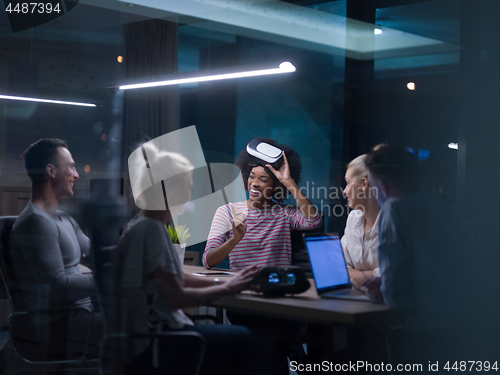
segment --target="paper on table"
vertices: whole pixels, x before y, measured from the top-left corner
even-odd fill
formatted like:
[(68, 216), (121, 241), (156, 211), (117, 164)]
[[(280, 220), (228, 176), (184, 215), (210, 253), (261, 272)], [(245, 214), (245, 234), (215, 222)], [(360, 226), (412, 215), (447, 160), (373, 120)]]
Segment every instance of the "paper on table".
[(237, 210), (234, 205), (233, 203), (229, 203), (232, 213), (234, 219), (233, 220), (234, 226), (238, 226), (240, 224), (246, 219), (248, 210), (247, 212), (246, 206), (243, 210)]
[(89, 268), (81, 264), (78, 264), (78, 267), (82, 274), (92, 274), (92, 270)]

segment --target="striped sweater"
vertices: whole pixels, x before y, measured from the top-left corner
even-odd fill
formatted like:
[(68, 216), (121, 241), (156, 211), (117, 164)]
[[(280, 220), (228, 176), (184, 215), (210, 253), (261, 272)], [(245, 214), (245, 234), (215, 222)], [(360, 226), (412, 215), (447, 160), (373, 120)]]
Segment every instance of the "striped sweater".
[[(318, 228), (322, 223), (322, 219), (319, 213), (313, 218), (306, 218), (298, 208), (291, 206), (275, 205), (271, 210), (260, 210), (248, 209), (247, 219), (247, 231), (242, 239), (229, 254), (230, 268), (236, 271), (255, 264), (262, 266), (289, 266), (291, 262), (291, 229), (305, 230)], [(213, 220), (203, 257), (203, 264), (207, 269), (217, 265), (207, 265), (207, 253), (211, 250), (220, 246), (234, 236), (232, 230), (226, 231), (231, 225), (233, 215), (228, 205), (218, 207)], [(245, 202), (234, 203), (235, 210), (243, 210), (247, 208)]]

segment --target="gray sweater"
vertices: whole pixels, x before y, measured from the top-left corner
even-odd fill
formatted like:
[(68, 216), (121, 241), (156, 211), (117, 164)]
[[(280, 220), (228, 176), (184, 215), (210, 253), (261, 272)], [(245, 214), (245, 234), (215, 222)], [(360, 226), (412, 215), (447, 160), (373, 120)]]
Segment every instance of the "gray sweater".
[(13, 227), (9, 243), (13, 266), (21, 291), (21, 297), (16, 303), (25, 305), (19, 307), (32, 310), (64, 305), (82, 307), (90, 311), (92, 307), (89, 296), (94, 293), (93, 279), (92, 275), (83, 275), (78, 267), (82, 253), (87, 254), (90, 248), (90, 240), (83, 233), (73, 218), (61, 211), (57, 211), (58, 217), (51, 216), (29, 202), (24, 211), (20, 214)]

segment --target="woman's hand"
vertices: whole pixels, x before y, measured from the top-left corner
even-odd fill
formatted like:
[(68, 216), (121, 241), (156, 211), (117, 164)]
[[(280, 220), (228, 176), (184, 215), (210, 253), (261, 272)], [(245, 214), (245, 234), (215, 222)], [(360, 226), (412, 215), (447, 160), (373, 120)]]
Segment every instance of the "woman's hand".
[(231, 209), (233, 218), (232, 226), (233, 232), (233, 238), (236, 243), (239, 243), (240, 241), (244, 236), (246, 232), (247, 228), (246, 217), (246, 213), (242, 211), (237, 211), (232, 203), (229, 204), (229, 205)]
[(279, 170), (277, 172), (271, 165), (267, 164), (266, 167), (270, 169), (278, 179), (292, 195), (296, 201), (298, 206), (302, 213), (306, 218), (311, 218), (316, 217), (318, 213), (317, 209), (311, 202), (304, 193), (298, 187), (296, 183), (293, 179), (290, 174), (290, 169), (285, 153), (283, 152), (284, 161)]
[(233, 232), (233, 238), (236, 243), (239, 243), (246, 233), (247, 227), (246, 219), (239, 224), (235, 226), (235, 225), (234, 221), (232, 224)]
[(270, 164), (267, 164), (266, 167), (271, 170), (271, 171), (282, 184), (286, 186), (287, 183), (293, 181), (290, 174), (290, 170), (289, 165), (285, 154), (283, 151), (283, 155), (284, 161), (278, 171), (273, 168)]

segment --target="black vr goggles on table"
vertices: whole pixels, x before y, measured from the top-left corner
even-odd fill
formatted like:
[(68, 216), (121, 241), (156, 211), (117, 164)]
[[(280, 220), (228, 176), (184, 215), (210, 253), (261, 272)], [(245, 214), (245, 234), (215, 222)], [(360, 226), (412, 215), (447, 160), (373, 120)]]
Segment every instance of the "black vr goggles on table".
[(303, 270), (297, 266), (291, 266), (287, 267), (263, 267), (250, 284), (253, 285), (253, 289), (267, 296), (283, 296), (287, 294), (298, 294), (304, 292), (309, 289), (310, 284)]

